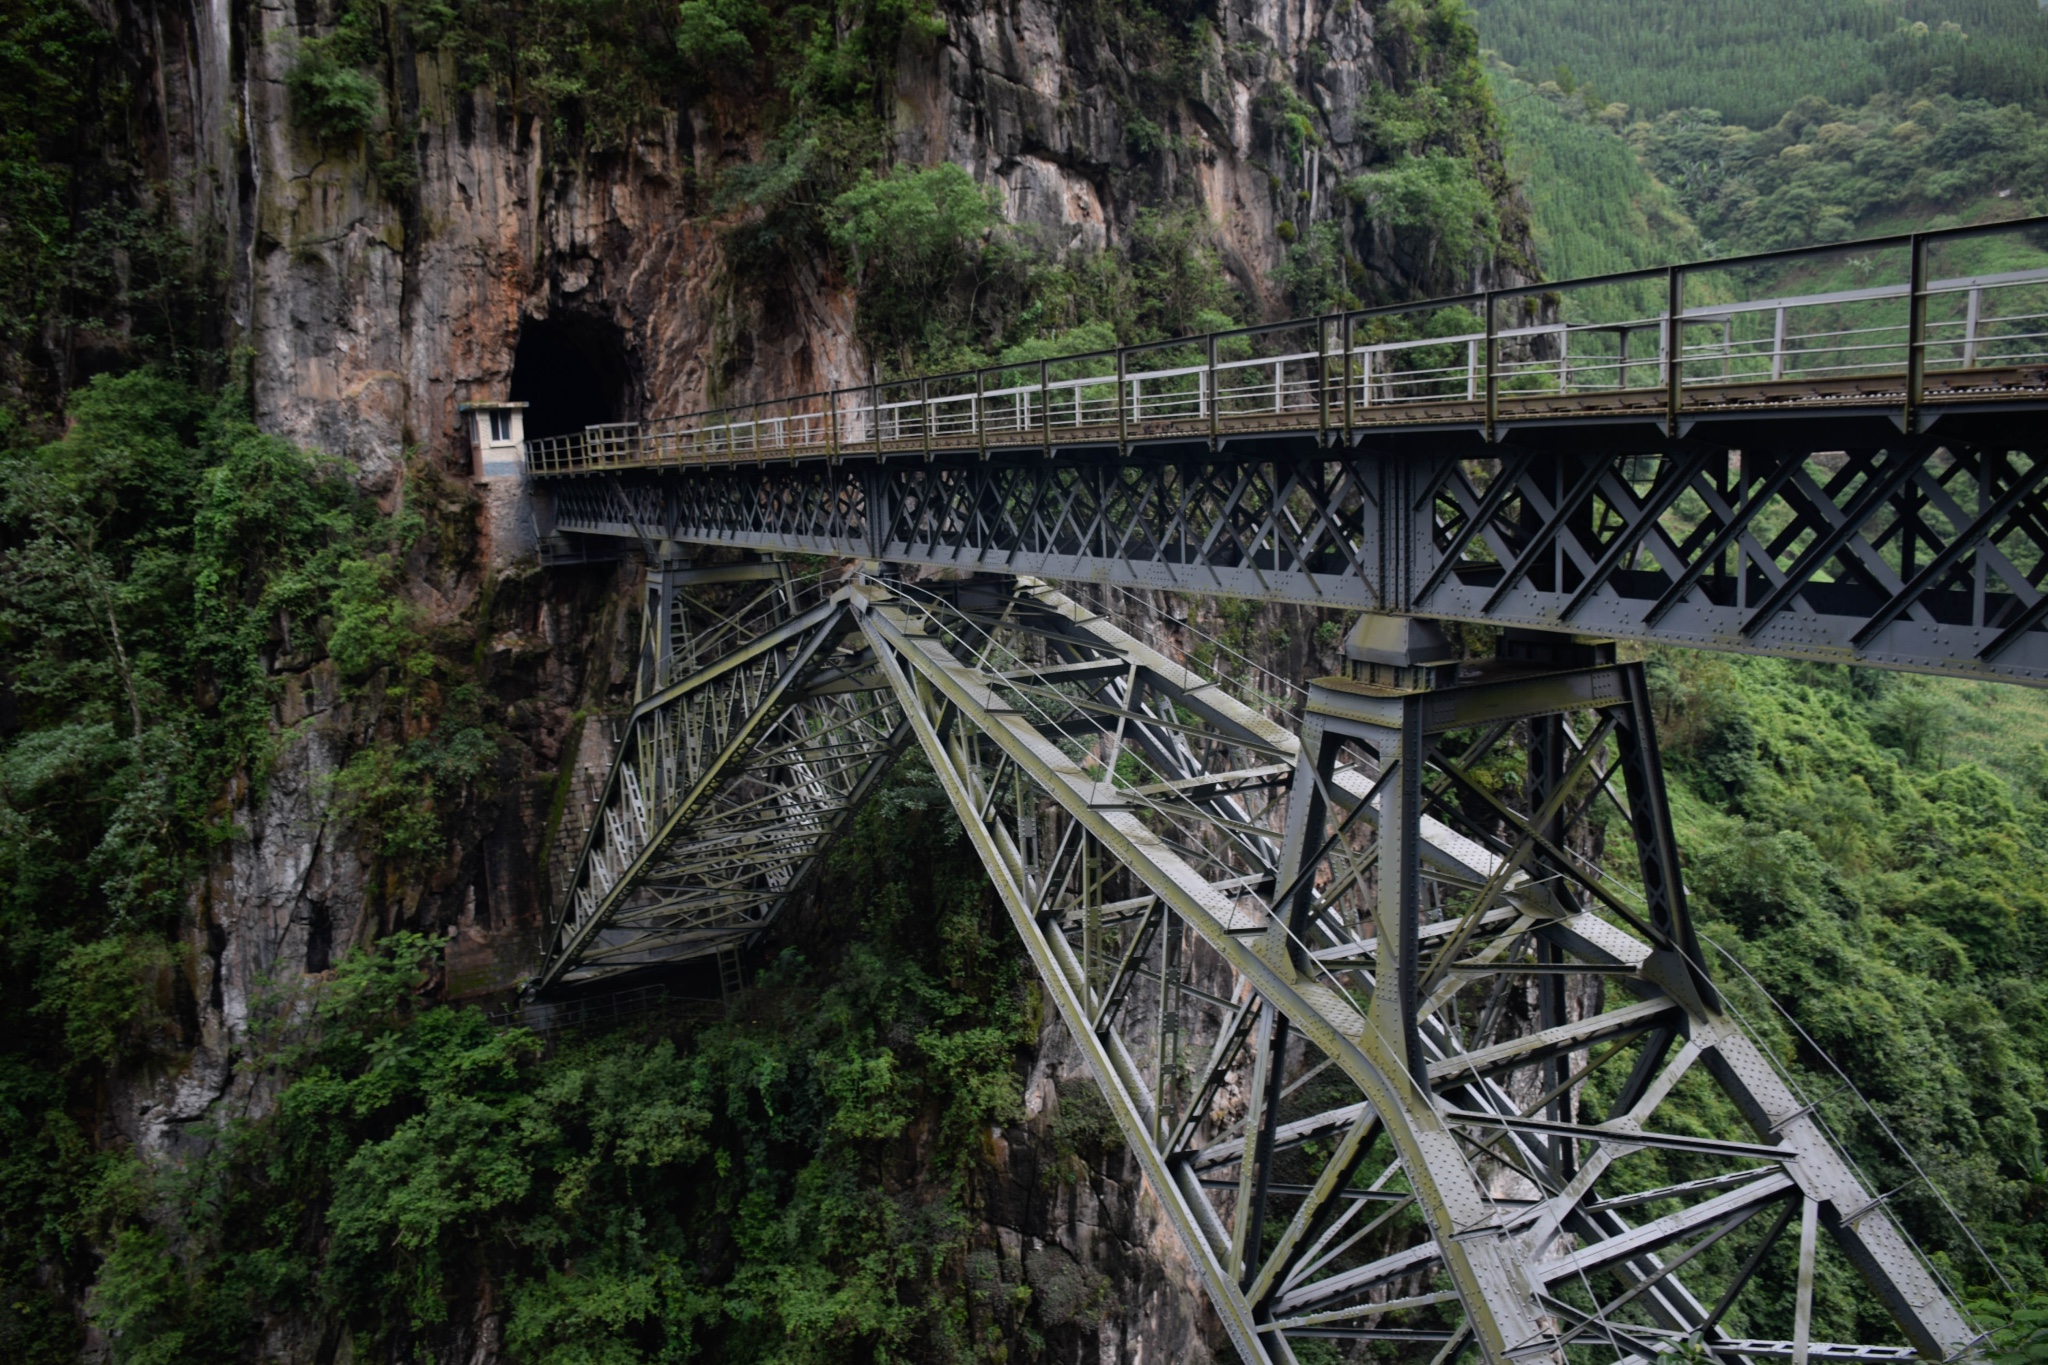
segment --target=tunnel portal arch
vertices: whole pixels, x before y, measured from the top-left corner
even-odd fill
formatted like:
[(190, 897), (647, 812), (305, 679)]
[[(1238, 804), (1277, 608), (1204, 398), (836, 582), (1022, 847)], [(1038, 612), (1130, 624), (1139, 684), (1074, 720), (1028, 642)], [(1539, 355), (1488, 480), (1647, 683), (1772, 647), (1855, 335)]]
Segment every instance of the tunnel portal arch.
[(616, 325), (602, 319), (572, 316), (557, 318), (527, 318), (522, 322), (513, 362), (510, 389), (511, 400), (528, 404), (524, 421), (525, 436), (533, 438), (570, 434), (596, 424), (631, 420), (632, 386), (623, 337)]

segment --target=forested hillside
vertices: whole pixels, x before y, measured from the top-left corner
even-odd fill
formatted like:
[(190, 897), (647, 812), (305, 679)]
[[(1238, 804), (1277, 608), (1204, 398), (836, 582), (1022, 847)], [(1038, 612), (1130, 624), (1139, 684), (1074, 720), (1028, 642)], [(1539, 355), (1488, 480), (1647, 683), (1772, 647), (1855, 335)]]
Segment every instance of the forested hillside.
[(1567, 91), (1552, 80), (1532, 84), (1515, 68), (1495, 65), (1494, 82), (1533, 208), (1534, 226), (1547, 275), (1568, 278), (1688, 259), (1834, 242), (1883, 233), (1995, 220), (2048, 209), (2048, 113), (1951, 94), (1879, 94), (1860, 106), (1834, 106), (1818, 96), (1803, 96), (1759, 129), (1729, 121), (1712, 109), (1683, 109), (1642, 120), (1621, 104), (1604, 102), (1587, 86)]
[(1483, 0), (1475, 6), (1499, 106), (1512, 134), (1513, 157), (1532, 205), (1545, 274), (1562, 279), (1704, 256), (1729, 255), (2048, 211), (2048, 9), (2030, 0), (1832, 0), (1810, 5), (1567, 4), (1546, 0)]
[(1999, 104), (2039, 105), (2048, 95), (2048, 13), (2034, 0), (1805, 0), (1791, 5), (1767, 0), (1722, 0), (1707, 5), (1676, 0), (1475, 0), (1483, 42), (1533, 79), (1587, 86), (1647, 117), (1687, 108), (1716, 110), (1731, 122), (1765, 127), (1808, 94), (1836, 104), (1858, 105), (1880, 93), (1946, 92)]
[[(2041, 892), (2048, 869), (2048, 696), (2030, 689), (1667, 650), (1653, 661), (1688, 878), (1733, 998), (1833, 1095), (1824, 1110), (1946, 1271), (1986, 1300), (2048, 1285), (2048, 1177), (2041, 1126), (2048, 1118), (2048, 900)], [(2048, 15), (2035, 3), (1602, 4), (1483, 0), (1478, 22), (1546, 275), (1556, 279), (2048, 211)], [(1869, 1097), (1868, 1110), (1843, 1085), (1835, 1066)]]
[[(1786, 1008), (1808, 1038), (1773, 1020), (1781, 1048), (1807, 1068), (1831, 1122), (1893, 1200), (1910, 1229), (1960, 1283), (1981, 1296), (1996, 1296), (2001, 1272), (2019, 1285), (2048, 1286), (2048, 1178), (2039, 1126), (2048, 1109), (2048, 782), (2048, 697), (2028, 688), (1887, 675), (1873, 671), (1671, 651), (1653, 660), (1680, 842), (1706, 933)], [(1752, 1022), (1773, 1019), (1773, 1006), (1725, 957), (1714, 966)], [(1937, 1195), (1948, 1198), (1999, 1267), (1980, 1258)], [(1846, 1076), (1870, 1099), (1869, 1110), (1841, 1085)]]

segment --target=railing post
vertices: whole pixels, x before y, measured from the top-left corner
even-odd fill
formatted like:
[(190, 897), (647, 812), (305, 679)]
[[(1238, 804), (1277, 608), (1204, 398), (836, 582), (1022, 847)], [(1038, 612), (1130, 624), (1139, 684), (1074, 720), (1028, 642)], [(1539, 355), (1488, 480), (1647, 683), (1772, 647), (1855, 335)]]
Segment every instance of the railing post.
[(1340, 341), (1343, 349), (1343, 359), (1340, 381), (1343, 387), (1343, 436), (1348, 447), (1353, 438), (1353, 316), (1347, 313), (1342, 316)]
[(984, 418), (983, 406), (985, 399), (984, 371), (976, 369), (976, 385), (972, 415), (972, 421), (976, 432), (980, 459), (985, 461), (988, 457), (987, 433)]
[(1329, 367), (1328, 318), (1319, 316), (1317, 320), (1317, 370), (1315, 378), (1318, 400), (1318, 427), (1320, 443), (1326, 446), (1328, 430), (1328, 404), (1327, 383)]
[(1783, 379), (1784, 361), (1784, 351), (1787, 321), (1787, 310), (1780, 305), (1775, 311), (1771, 379), (1777, 381)]
[(1126, 371), (1125, 350), (1120, 344), (1115, 350), (1116, 385), (1115, 389), (1117, 413), (1118, 443), (1120, 457), (1128, 454), (1128, 436), (1126, 416), (1124, 404), (1124, 386)]
[(1910, 267), (1906, 406), (1904, 416), (1904, 429), (1909, 434), (1918, 432), (1924, 385), (1927, 287), (1926, 268), (1926, 241), (1921, 233), (1911, 235), (1909, 246)]
[(881, 443), (881, 406), (879, 400), (879, 387), (878, 376), (871, 364), (870, 397), (870, 417), (869, 422), (875, 455), (878, 461), (882, 458)]
[(1051, 420), (1049, 400), (1049, 361), (1041, 357), (1040, 371), (1039, 415), (1042, 438), (1042, 452), (1045, 458), (1050, 459), (1050, 442)]
[(1206, 364), (1205, 381), (1209, 424), (1209, 438), (1211, 453), (1215, 452), (1219, 444), (1220, 412), (1220, 396), (1216, 387), (1216, 337), (1213, 331), (1205, 336)]
[(827, 391), (825, 400), (828, 420), (828, 463), (837, 464), (840, 459), (840, 441), (837, 408), (837, 390)]
[(1681, 399), (1683, 330), (1682, 323), (1683, 276), (1681, 267), (1674, 265), (1667, 270), (1667, 308), (1664, 329), (1667, 435), (1674, 440), (1678, 436)]
[(1963, 368), (1975, 368), (1977, 353), (1977, 334), (1981, 313), (1982, 287), (1974, 287), (1968, 290), (1962, 363)]
[[(1496, 310), (1493, 292), (1490, 288), (1484, 295), (1484, 378), (1485, 388), (1484, 435), (1487, 442), (1495, 442), (1498, 414), (1498, 344)], [(1471, 396), (1473, 368), (1468, 348), (1468, 402)]]
[(925, 462), (930, 463), (932, 459), (931, 428), (931, 408), (929, 392), (929, 378), (920, 377), (920, 425)]

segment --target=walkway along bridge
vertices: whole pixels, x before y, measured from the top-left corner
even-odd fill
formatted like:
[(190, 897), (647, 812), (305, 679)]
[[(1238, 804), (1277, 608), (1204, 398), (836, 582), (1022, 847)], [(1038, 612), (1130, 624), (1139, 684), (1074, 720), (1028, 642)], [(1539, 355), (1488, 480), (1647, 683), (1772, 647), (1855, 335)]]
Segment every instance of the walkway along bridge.
[[(551, 992), (734, 948), (769, 924), (894, 760), (915, 743), (932, 765), (1225, 1326), (1247, 1361), (1290, 1361), (1303, 1337), (1405, 1342), (1417, 1358), (1647, 1363), (1673, 1351), (1731, 1362), (1952, 1359), (1976, 1333), (1825, 1119), (1719, 992), (1690, 923), (1642, 668), (1607, 636), (2035, 682), (2047, 671), (2048, 222), (2032, 221), (1473, 296), (835, 392), (526, 444), (527, 473), (561, 537), (626, 537), (650, 550), (641, 687), (557, 905), (537, 988)], [(1288, 708), (1236, 693), (1055, 589), (1054, 577), (1358, 608), (1342, 676), (1314, 680)], [(1894, 1342), (1815, 1340), (1812, 1286), (1838, 1259), (1856, 1268)], [(1430, 617), (1503, 625), (1496, 657), (1457, 660)], [(852, 575), (792, 576), (783, 555), (825, 553), (865, 561)], [(685, 558), (690, 542), (758, 552), (740, 564)], [(913, 583), (902, 563), (969, 571)], [(1505, 764), (1519, 771), (1519, 803), (1496, 795)]]

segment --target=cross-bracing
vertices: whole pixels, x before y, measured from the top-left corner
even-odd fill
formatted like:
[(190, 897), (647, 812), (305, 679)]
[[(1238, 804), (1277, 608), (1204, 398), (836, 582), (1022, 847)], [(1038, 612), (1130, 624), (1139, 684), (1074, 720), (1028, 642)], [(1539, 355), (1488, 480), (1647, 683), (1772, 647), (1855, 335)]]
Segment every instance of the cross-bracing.
[[(1565, 631), (2035, 682), (2048, 681), (2048, 224), (2033, 220), (1394, 307), (1017, 366), (871, 385), (526, 444), (536, 498), (558, 537), (655, 545), (641, 688), (606, 784), (581, 814), (538, 984), (556, 990), (736, 948), (765, 930), (894, 759), (915, 742), (933, 767), (1225, 1328), (1247, 1361), (1287, 1361), (1307, 1336), (1404, 1343), (1417, 1359), (1641, 1364), (1672, 1354), (1732, 1362), (1951, 1359), (1974, 1341), (1967, 1319), (1826, 1124), (1715, 984), (1690, 924), (1641, 666)], [(1315, 681), (1283, 723), (1030, 575), (1362, 610), (1343, 676)], [(1846, 1262), (1891, 1340), (1815, 1341), (1815, 1278)], [(682, 543), (868, 560), (852, 582), (789, 578), (773, 560), (703, 567), (661, 557)], [(1496, 657), (1453, 659), (1431, 617), (1506, 626)], [(951, 581), (908, 582), (884, 564), (951, 568)]]
[[(1705, 967), (1687, 915), (1641, 668), (1603, 644), (1509, 636), (1497, 658), (1459, 660), (1421, 622), (1368, 617), (1347, 647), (1347, 675), (1313, 683), (1297, 718), (1285, 725), (1040, 581), (999, 575), (916, 585), (875, 569), (840, 587), (787, 580), (776, 566), (667, 567), (651, 572), (650, 645), (639, 702), (552, 933), (543, 981), (554, 986), (717, 951), (763, 929), (889, 762), (912, 741), (928, 758), (1227, 1331), (1247, 1361), (1287, 1361), (1305, 1336), (1409, 1343), (1417, 1357), (1647, 1362), (1675, 1350), (1731, 1361), (1948, 1358), (1970, 1343), (1971, 1327), (1807, 1100), (1731, 1013)], [(1859, 1270), (1894, 1341), (1814, 1341), (1813, 1277), (1837, 1257)], [(1728, 1133), (1660, 1121), (1673, 1095), (1690, 1095), (1689, 1112), (1740, 1115)], [(1502, 759), (1523, 750), (1520, 800), (1497, 797)], [(1588, 835), (1599, 808), (1613, 807), (1604, 856)]]
[(780, 553), (815, 553), (1246, 597), (2036, 683), (2048, 678), (2048, 226), (2039, 220), (1411, 304), (952, 376), (924, 376), (526, 444), (543, 529), (585, 547), (662, 538)]

